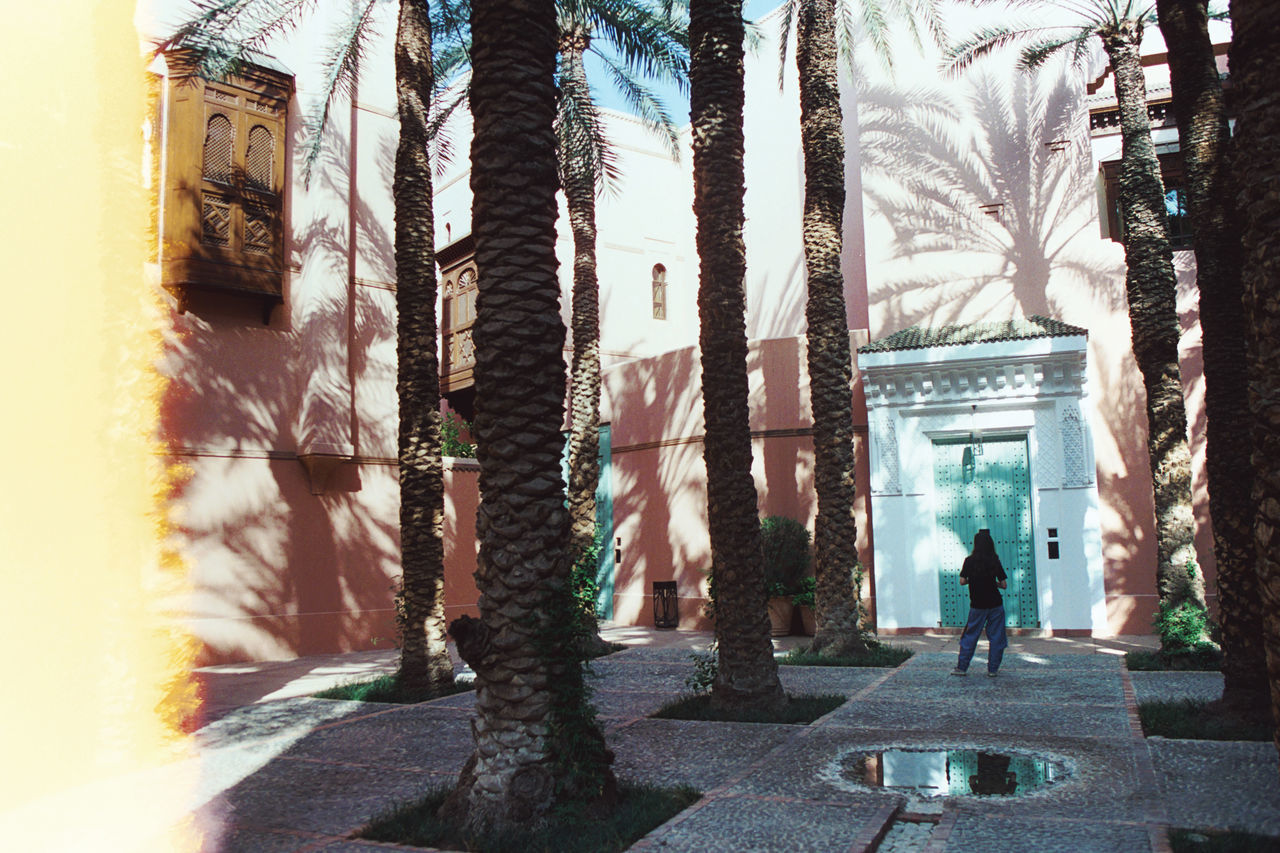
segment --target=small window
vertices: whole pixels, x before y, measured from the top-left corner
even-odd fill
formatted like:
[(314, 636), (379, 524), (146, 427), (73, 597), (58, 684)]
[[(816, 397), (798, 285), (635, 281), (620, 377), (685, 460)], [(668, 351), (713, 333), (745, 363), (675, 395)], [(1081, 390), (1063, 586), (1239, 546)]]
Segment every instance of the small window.
[(665, 320), (667, 308), (666, 279), (666, 268), (661, 264), (653, 266), (652, 275), (652, 315), (654, 319)]
[[(1159, 156), (1162, 181), (1164, 185), (1168, 232), (1172, 249), (1188, 249), (1192, 247), (1193, 237), (1187, 206), (1182, 156), (1180, 151)], [(1113, 241), (1123, 243), (1123, 222), (1120, 214), (1119, 195), (1119, 160), (1102, 163), (1105, 185), (1105, 194), (1108, 235)]]

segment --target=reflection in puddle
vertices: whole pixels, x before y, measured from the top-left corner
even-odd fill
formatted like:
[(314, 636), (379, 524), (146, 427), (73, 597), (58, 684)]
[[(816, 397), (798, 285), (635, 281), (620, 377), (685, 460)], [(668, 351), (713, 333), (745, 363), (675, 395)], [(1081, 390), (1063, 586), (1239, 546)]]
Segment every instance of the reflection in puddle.
[(925, 798), (963, 795), (974, 796), (1015, 796), (1052, 786), (1066, 777), (1066, 771), (1060, 764), (1030, 755), (1008, 754), (970, 749), (928, 750), (899, 749), (849, 755), (843, 774), (848, 780), (872, 788), (887, 789)]

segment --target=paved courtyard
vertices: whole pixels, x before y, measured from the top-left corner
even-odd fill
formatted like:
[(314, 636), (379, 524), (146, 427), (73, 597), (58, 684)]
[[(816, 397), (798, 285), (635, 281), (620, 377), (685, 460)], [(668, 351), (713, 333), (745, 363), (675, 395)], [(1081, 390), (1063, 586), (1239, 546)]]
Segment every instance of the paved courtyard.
[[(596, 703), (623, 781), (693, 785), (703, 799), (634, 845), (635, 850), (696, 851), (1125, 851), (1166, 850), (1168, 827), (1230, 828), (1280, 836), (1280, 776), (1270, 743), (1221, 743), (1141, 738), (1135, 703), (1145, 698), (1215, 697), (1222, 687), (1217, 673), (1128, 673), (1123, 665), (1124, 642), (1015, 639), (998, 678), (984, 677), (983, 642), (968, 678), (953, 678), (955, 637), (900, 638), (918, 653), (898, 669), (780, 668), (788, 691), (841, 693), (851, 700), (810, 726), (732, 724), (650, 719), (646, 716), (680, 693), (692, 668), (689, 650), (706, 644), (706, 634), (613, 629), (611, 636), (636, 645), (593, 664)], [(365, 851), (397, 847), (350, 838), (371, 818), (433, 786), (451, 784), (470, 750), (471, 693), (408, 707), (308, 698), (324, 685), (394, 669), (394, 651), (203, 670), (212, 720), (199, 731), (203, 771), (197, 813), (211, 851)], [(906, 791), (867, 788), (852, 768), (860, 756), (882, 750), (964, 749), (1046, 758), (1066, 774), (1049, 787), (1020, 797), (917, 797)]]

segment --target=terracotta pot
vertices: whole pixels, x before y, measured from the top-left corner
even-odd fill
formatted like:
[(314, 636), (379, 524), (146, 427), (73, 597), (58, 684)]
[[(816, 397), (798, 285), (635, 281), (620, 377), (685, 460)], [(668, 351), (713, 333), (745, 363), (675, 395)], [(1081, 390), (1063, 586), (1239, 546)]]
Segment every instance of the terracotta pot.
[(806, 605), (797, 606), (802, 626), (802, 633), (806, 636), (814, 636), (816, 632), (816, 615), (813, 607)]
[(789, 597), (773, 597), (768, 600), (768, 610), (770, 618), (772, 636), (788, 636), (791, 632), (791, 627), (794, 611), (794, 606)]

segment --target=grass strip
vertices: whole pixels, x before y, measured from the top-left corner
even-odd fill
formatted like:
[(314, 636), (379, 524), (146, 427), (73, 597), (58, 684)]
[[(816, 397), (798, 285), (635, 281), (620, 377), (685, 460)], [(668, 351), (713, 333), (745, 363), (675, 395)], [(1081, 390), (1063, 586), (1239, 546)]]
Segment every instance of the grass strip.
[(866, 654), (846, 657), (830, 657), (811, 652), (809, 646), (800, 646), (778, 659), (779, 665), (802, 666), (863, 667), (896, 667), (914, 655), (910, 649), (881, 643), (870, 640)]
[(761, 708), (718, 709), (712, 706), (712, 697), (708, 694), (697, 694), (682, 697), (665, 705), (651, 717), (655, 718), (726, 722), (790, 724), (808, 724), (843, 704), (848, 697), (835, 694), (788, 696), (786, 705), (777, 713)]
[(429, 689), (407, 690), (400, 687), (396, 674), (388, 674), (373, 679), (346, 683), (313, 694), (313, 698), (333, 699), (400, 704), (415, 704), (471, 690), (473, 685), (455, 682), (451, 688), (440, 691), (433, 691)]
[(1224, 832), (1199, 831), (1175, 829), (1170, 832), (1170, 840), (1173, 853), (1273, 853), (1280, 850), (1280, 838), (1234, 831)]
[(1144, 735), (1184, 739), (1250, 741), (1271, 741), (1271, 731), (1269, 726), (1248, 722), (1222, 713), (1209, 707), (1210, 703), (1199, 700), (1186, 699), (1173, 701), (1148, 701), (1138, 704)]
[(1161, 651), (1132, 651), (1125, 654), (1126, 666), (1131, 671), (1217, 671), (1221, 669), (1222, 657), (1221, 652), (1215, 649), (1189, 651), (1169, 654)]
[(359, 837), (408, 845), (498, 853), (552, 851), (559, 853), (610, 853), (623, 850), (698, 800), (701, 794), (688, 786), (673, 788), (619, 785), (619, 804), (605, 815), (580, 807), (565, 807), (554, 812), (544, 828), (536, 832), (474, 836), (461, 832), (460, 828), (441, 820), (436, 813), (452, 789), (434, 788), (421, 800), (404, 805), (376, 820), (359, 833)]

